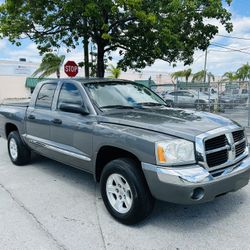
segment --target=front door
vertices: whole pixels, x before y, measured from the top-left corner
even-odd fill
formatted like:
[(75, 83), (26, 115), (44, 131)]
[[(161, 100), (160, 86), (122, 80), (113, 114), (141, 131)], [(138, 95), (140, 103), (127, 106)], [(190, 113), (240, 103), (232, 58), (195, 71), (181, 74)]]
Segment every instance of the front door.
[(65, 112), (59, 109), (61, 104), (80, 105), (82, 106), (85, 105), (83, 91), (82, 87), (75, 84), (65, 82), (61, 84), (59, 93), (58, 98), (55, 109), (53, 112), (53, 121), (51, 125), (51, 139), (55, 148), (54, 156), (57, 160), (76, 167), (82, 168), (88, 171), (91, 171), (92, 149), (92, 135), (93, 125), (95, 121), (95, 117), (91, 115), (84, 115), (72, 112)]

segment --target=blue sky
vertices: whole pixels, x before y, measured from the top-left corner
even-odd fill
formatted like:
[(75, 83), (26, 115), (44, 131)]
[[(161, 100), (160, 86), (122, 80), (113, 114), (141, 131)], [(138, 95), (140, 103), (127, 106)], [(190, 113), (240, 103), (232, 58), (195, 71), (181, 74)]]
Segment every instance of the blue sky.
[(249, 0), (235, 0), (232, 2), (231, 9), (233, 12), (239, 14), (237, 15), (250, 16)]
[[(212, 43), (231, 48), (227, 49), (220, 47), (211, 46), (208, 50), (208, 70), (217, 75), (221, 75), (226, 71), (234, 71), (243, 64), (250, 61), (250, 8), (249, 0), (234, 0), (229, 9), (232, 14), (232, 21), (234, 26), (234, 30), (231, 34), (227, 34), (222, 26), (218, 25), (220, 30), (219, 34), (245, 38), (249, 40), (244, 40), (225, 38), (216, 36)], [(27, 39), (22, 41), (22, 47), (17, 47), (12, 45), (5, 39), (0, 41), (0, 59), (6, 59), (17, 60), (21, 57), (25, 57), (29, 61), (39, 62), (41, 58), (36, 48), (36, 45)], [(168, 63), (158, 60), (153, 66), (147, 67), (144, 71), (164, 73), (170, 73), (177, 70), (185, 68), (183, 65), (182, 63), (178, 63), (176, 68), (173, 69)], [(204, 61), (204, 52), (200, 51), (196, 51), (194, 57), (194, 64), (186, 67), (191, 67), (194, 72), (203, 69)], [(83, 52), (81, 48), (79, 48), (66, 55), (68, 59), (80, 62), (83, 56)], [(58, 54), (66, 54), (66, 48), (61, 48)], [(117, 53), (114, 53), (114, 58), (118, 57)], [(237, 51), (232, 50), (242, 50), (244, 53)], [(0, 4), (5, 1), (0, 0)], [(114, 59), (113, 64), (117, 63)]]

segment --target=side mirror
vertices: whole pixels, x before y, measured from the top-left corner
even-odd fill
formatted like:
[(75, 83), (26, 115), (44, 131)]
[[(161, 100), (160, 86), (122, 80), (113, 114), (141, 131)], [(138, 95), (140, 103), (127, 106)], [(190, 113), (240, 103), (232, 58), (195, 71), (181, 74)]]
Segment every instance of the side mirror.
[(89, 113), (89, 112), (85, 106), (83, 106), (75, 104), (61, 103), (63, 104), (60, 104), (59, 108), (60, 110), (65, 112), (76, 113), (84, 115), (88, 115)]

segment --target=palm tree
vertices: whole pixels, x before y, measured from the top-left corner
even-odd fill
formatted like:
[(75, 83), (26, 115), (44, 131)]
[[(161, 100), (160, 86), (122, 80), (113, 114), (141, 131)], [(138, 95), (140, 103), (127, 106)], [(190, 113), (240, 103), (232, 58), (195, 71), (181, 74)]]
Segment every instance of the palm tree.
[(236, 74), (239, 80), (244, 82), (245, 81), (248, 79), (250, 79), (250, 66), (248, 63), (243, 65), (236, 71)]
[(192, 82), (198, 81), (199, 82), (204, 80), (206, 73), (206, 71), (204, 70), (202, 70), (197, 72), (193, 75)]
[(190, 67), (189, 69), (183, 70), (183, 76), (185, 77), (185, 81), (188, 82), (188, 80), (192, 73), (192, 69)]
[(121, 69), (118, 67), (116, 67), (112, 65), (110, 65), (110, 67), (107, 71), (111, 73), (110, 78), (116, 78), (116, 79), (120, 77), (121, 73)]
[(42, 61), (38, 69), (34, 72), (32, 76), (36, 76), (36, 75), (40, 74), (39, 78), (43, 78), (47, 76), (49, 76), (54, 73), (56, 73), (58, 79), (59, 77), (60, 79), (60, 69), (64, 63), (65, 57), (64, 55), (60, 56), (56, 55), (52, 53), (48, 53), (43, 56)]
[(223, 79), (223, 81), (229, 81), (227, 82), (231, 83), (236, 80), (238, 79), (238, 77), (234, 72), (228, 71), (229, 72), (225, 72), (222, 77)]
[(181, 71), (177, 71), (173, 73), (172, 72), (171, 77), (175, 80), (179, 78), (183, 77), (183, 72)]
[(171, 74), (171, 76), (174, 80), (175, 79), (184, 77), (186, 82), (188, 82), (189, 78), (190, 77), (192, 73), (192, 69), (189, 68), (189, 69), (178, 71), (175, 72)]
[(210, 83), (212, 79), (213, 83), (215, 80), (215, 76), (210, 72), (207, 73), (208, 81)]

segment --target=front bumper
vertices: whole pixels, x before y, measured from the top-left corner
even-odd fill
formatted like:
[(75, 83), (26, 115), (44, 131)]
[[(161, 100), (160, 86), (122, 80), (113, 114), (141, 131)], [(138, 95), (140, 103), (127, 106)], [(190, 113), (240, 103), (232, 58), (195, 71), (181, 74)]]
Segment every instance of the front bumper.
[(221, 195), (238, 190), (248, 184), (250, 177), (250, 156), (240, 162), (223, 170), (223, 172), (217, 177), (213, 177), (210, 172), (199, 165), (194, 165), (182, 167), (163, 167), (146, 163), (142, 163), (142, 167), (150, 190), (153, 196), (157, 199), (180, 204), (191, 204), (208, 202)]

